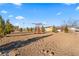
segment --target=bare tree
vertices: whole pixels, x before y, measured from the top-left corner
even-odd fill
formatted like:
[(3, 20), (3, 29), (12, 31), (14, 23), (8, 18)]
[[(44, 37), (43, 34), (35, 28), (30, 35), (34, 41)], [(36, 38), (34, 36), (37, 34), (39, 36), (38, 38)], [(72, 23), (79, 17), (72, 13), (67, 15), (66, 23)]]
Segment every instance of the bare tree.
[(69, 27), (79, 27), (79, 20), (71, 19), (71, 18), (67, 21), (64, 20), (63, 22), (63, 26), (67, 26), (66, 25)]

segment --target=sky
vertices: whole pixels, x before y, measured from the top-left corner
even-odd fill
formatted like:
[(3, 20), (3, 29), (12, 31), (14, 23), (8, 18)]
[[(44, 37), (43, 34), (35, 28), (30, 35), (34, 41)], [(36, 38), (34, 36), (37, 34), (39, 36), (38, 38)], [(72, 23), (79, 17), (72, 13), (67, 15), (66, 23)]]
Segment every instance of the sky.
[(3, 19), (6, 21), (8, 18), (12, 24), (16, 26), (19, 26), (24, 28), (28, 27), (32, 27), (35, 25), (32, 23), (43, 23), (45, 27), (46, 26), (54, 26), (52, 25), (58, 26), (63, 25), (64, 21), (65, 22), (76, 20), (79, 20), (79, 4), (77, 3), (8, 3), (2, 4), (4, 3), (1, 4), (0, 2), (0, 15), (2, 15)]

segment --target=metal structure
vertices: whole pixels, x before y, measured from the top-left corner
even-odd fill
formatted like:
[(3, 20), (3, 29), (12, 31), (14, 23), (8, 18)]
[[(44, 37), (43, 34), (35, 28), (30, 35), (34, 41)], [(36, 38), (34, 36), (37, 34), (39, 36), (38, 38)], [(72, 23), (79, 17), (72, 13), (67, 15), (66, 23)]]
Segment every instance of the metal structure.
[(31, 23), (35, 25), (34, 33), (36, 34), (40, 34), (44, 32), (42, 31), (41, 27), (45, 24), (39, 23)]

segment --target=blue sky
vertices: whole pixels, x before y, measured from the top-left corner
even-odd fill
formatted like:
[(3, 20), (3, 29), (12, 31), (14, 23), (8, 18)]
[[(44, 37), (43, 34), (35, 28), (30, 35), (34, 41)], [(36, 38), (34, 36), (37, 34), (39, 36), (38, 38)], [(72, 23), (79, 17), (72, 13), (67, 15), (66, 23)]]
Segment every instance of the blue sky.
[(5, 4), (0, 4), (0, 15), (2, 15), (4, 19), (5, 20), (10, 19), (10, 21), (13, 25), (17, 25), (21, 27), (31, 27), (35, 26), (31, 23), (42, 23), (46, 25), (44, 26), (49, 26), (54, 25), (59, 26), (63, 24), (65, 20), (67, 23), (67, 21), (72, 20), (79, 20), (79, 4), (73, 3), (68, 4), (70, 3), (28, 3), (22, 4), (24, 3), (17, 3), (19, 4), (15, 3), (7, 3)]

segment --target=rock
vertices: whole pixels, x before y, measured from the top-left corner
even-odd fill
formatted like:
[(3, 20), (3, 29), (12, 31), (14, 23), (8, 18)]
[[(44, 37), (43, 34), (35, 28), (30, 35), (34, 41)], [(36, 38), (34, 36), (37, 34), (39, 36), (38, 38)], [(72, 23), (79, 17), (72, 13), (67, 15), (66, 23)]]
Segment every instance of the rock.
[(52, 55), (54, 55), (54, 52), (51, 52)]
[(45, 51), (48, 53), (49, 51), (50, 50)]
[(54, 54), (54, 52), (52, 52), (48, 55), (51, 56), (55, 55)]
[(46, 50), (43, 49), (42, 51), (44, 52)]

